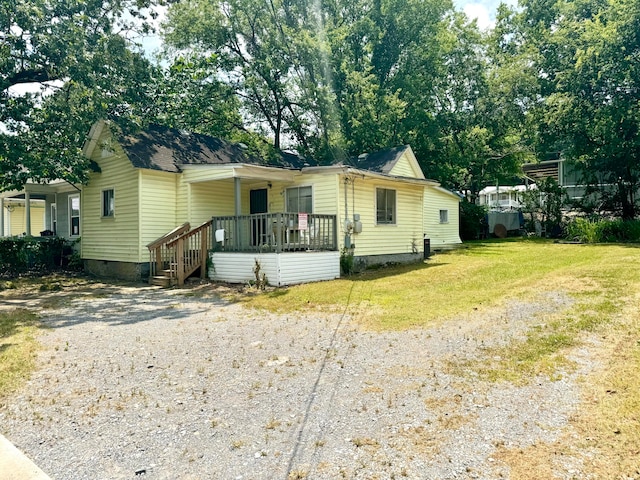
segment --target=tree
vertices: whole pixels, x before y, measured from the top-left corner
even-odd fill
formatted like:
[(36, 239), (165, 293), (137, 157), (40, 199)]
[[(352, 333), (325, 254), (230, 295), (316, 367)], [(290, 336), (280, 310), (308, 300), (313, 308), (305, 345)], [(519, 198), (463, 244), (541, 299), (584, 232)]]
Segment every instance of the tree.
[(442, 180), (446, 187), (465, 193), (473, 203), (476, 199), (479, 191), (487, 185), (512, 181), (520, 171), (520, 166), (530, 153), (522, 125), (525, 117), (524, 108), (516, 103), (513, 88), (521, 81), (516, 68), (503, 56), (488, 48), (491, 39), (482, 37), (474, 23), (469, 23), (463, 15), (453, 14), (447, 18), (447, 26), (440, 34), (440, 50), (438, 56), (442, 60), (429, 89), (427, 82), (420, 90), (433, 98), (431, 103), (429, 98), (417, 103), (428, 105), (434, 103), (431, 111), (425, 111), (422, 122), (416, 126), (416, 149), (423, 161), (423, 168), (428, 176)]
[[(153, 68), (140, 52), (133, 51), (131, 42), (125, 37), (133, 35), (134, 29), (146, 30), (148, 25), (143, 14), (151, 2), (127, 0), (74, 0), (36, 1), (9, 0), (0, 4), (0, 121), (3, 127), (0, 137), (0, 189), (21, 188), (27, 180), (44, 181), (60, 177), (76, 183), (86, 180), (87, 162), (81, 155), (83, 141), (92, 122), (99, 118), (111, 119), (125, 131), (147, 115), (139, 106), (145, 105)], [(21, 95), (14, 92), (16, 86), (35, 83), (43, 87), (34, 93)], [(128, 13), (133, 20), (123, 21), (123, 13)]]
[(613, 0), (605, 2), (598, 0), (549, 0), (541, 3), (528, 0), (522, 4), (523, 12), (512, 17), (513, 33), (510, 42), (520, 52), (528, 55), (529, 61), (537, 73), (538, 97), (528, 99), (536, 105), (530, 114), (537, 127), (537, 149), (540, 156), (557, 152), (582, 173), (582, 181), (590, 185), (592, 191), (599, 191), (603, 206), (627, 219), (635, 218), (638, 208), (636, 194), (640, 185), (640, 53), (640, 39), (637, 26), (640, 22), (640, 4), (634, 0)]

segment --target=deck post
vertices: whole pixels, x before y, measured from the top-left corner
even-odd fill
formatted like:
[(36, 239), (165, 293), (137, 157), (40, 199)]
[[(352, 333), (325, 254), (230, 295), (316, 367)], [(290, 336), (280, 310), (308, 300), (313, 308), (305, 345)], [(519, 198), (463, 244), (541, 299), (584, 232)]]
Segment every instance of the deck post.
[(277, 213), (276, 216), (276, 253), (282, 253), (283, 232), (284, 220), (282, 213)]
[(335, 215), (333, 218), (333, 237), (332, 242), (333, 240), (333, 245), (338, 251), (338, 243), (337, 224), (337, 218)]
[(181, 237), (179, 237), (176, 244), (176, 249), (175, 254), (176, 252), (177, 268), (177, 280), (178, 286), (183, 286), (185, 278), (184, 269), (184, 239)]
[(201, 241), (200, 264), (200, 276), (203, 280), (206, 276), (207, 254), (208, 234), (210, 227), (205, 227), (201, 232)]

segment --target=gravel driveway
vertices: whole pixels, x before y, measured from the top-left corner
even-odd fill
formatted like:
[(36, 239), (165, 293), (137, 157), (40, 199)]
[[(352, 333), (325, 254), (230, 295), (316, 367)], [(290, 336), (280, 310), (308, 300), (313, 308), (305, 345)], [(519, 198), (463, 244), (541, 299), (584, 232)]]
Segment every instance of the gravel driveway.
[(556, 439), (578, 402), (577, 371), (552, 382), (542, 377), (525, 386), (483, 382), (469, 375), (454, 376), (450, 362), (482, 358), (482, 347), (504, 342), (540, 320), (540, 315), (567, 307), (571, 300), (558, 292), (537, 303), (513, 303), (493, 311), (449, 321), (437, 327), (385, 333), (363, 331), (351, 317), (339, 314), (278, 315), (247, 310), (211, 295), (188, 296), (189, 291), (123, 287), (109, 293), (78, 298), (63, 308), (40, 312), (49, 328), (43, 335), (38, 369), (29, 383), (0, 410), (1, 431), (55, 480), (90, 479), (391, 479), (507, 478), (508, 469), (493, 457), (496, 446), (521, 447)]

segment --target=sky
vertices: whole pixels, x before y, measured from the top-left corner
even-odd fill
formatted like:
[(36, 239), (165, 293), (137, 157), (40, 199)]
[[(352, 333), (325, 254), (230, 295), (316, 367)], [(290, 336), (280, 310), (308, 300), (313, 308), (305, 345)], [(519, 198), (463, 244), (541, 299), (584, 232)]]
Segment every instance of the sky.
[(454, 4), (457, 9), (464, 11), (467, 16), (471, 19), (477, 19), (478, 25), (481, 29), (485, 30), (494, 26), (495, 22), (495, 14), (500, 3), (505, 3), (511, 5), (517, 5), (517, 0), (480, 0), (471, 2), (464, 0), (454, 0)]

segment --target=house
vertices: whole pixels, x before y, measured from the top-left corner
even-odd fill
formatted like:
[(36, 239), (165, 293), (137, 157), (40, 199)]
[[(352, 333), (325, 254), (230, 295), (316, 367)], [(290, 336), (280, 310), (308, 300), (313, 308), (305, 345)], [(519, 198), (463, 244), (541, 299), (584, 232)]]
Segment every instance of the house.
[(43, 232), (54, 234), (71, 239), (78, 239), (80, 235), (80, 187), (59, 180), (43, 184), (27, 183), (22, 191), (8, 191), (0, 192), (0, 209), (2, 213), (0, 217), (0, 236), (14, 236), (19, 235), (36, 236)]
[[(540, 179), (549, 178), (554, 179), (567, 195), (568, 200), (572, 201), (577, 200), (582, 200), (589, 196), (587, 193), (587, 187), (579, 171), (562, 157), (554, 159), (542, 161), (537, 163), (524, 164), (522, 168), (525, 176), (530, 181), (535, 182)], [(597, 185), (601, 189), (606, 190), (610, 188), (601, 177)]]
[(490, 210), (517, 210), (523, 207), (524, 193), (536, 187), (534, 183), (533, 185), (496, 186), (489, 186), (484, 188), (479, 192), (478, 197), (477, 204), (485, 207)]
[(40, 232), (45, 230), (45, 201), (42, 199), (30, 199), (29, 204), (29, 213), (27, 216), (27, 203), (24, 198), (24, 194), (1, 199), (2, 205), (0, 224), (0, 236), (16, 236), (25, 235), (28, 227), (30, 231)]
[[(81, 237), (81, 257), (88, 272), (103, 276), (145, 278), (150, 275), (165, 284), (182, 283), (187, 276), (198, 273), (216, 280), (245, 282), (256, 278), (256, 265), (272, 286), (335, 278), (340, 275), (340, 255), (353, 255), (356, 262), (362, 265), (422, 259), (425, 234), (434, 248), (446, 248), (460, 242), (458, 231), (458, 197), (424, 176), (410, 146), (389, 149), (331, 166), (320, 166), (293, 154), (281, 152), (268, 159), (251, 156), (243, 146), (207, 136), (154, 125), (135, 135), (120, 137), (114, 136), (106, 122), (97, 122), (91, 130), (83, 151), (98, 167), (82, 190), (77, 210), (70, 205), (65, 222), (74, 214), (79, 214), (78, 230)], [(57, 233), (66, 234), (68, 224), (62, 225), (57, 211)], [(57, 203), (77, 197), (60, 192)]]

